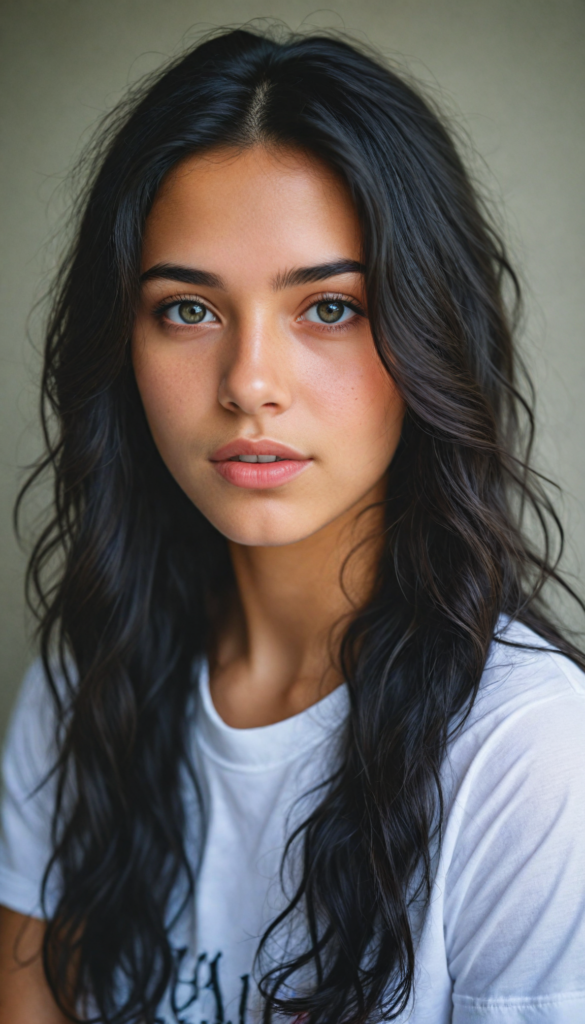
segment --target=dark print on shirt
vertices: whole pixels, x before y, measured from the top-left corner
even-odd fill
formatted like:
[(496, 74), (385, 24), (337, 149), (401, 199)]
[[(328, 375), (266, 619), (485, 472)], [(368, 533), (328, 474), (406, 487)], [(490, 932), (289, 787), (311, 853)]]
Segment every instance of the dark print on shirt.
[[(174, 958), (174, 965), (170, 988), (169, 1002), (172, 1013), (172, 1024), (194, 1024), (192, 1015), (185, 1016), (186, 1012), (198, 1002), (204, 992), (209, 990), (212, 994), (214, 1006), (214, 1016), (200, 1022), (200, 1024), (246, 1024), (249, 989), (249, 975), (245, 974), (240, 977), (241, 986), (237, 1020), (226, 1020), (224, 1009), (224, 1001), (220, 984), (219, 965), (222, 953), (218, 952), (212, 960), (208, 960), (207, 952), (200, 954), (190, 975), (186, 977), (181, 972), (189, 950), (185, 947), (173, 950)], [(157, 1017), (154, 1024), (171, 1024), (167, 1018)]]

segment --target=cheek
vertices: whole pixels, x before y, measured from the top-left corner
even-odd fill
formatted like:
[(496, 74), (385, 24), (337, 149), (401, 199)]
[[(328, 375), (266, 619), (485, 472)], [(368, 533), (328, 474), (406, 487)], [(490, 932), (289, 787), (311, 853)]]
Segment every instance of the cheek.
[(160, 449), (178, 445), (193, 439), (193, 428), (199, 419), (205, 420), (213, 384), (210, 378), (210, 368), (204, 359), (196, 360), (177, 357), (172, 347), (152, 346), (138, 339), (133, 342), (132, 357), (135, 376), (147, 418), (154, 438)]
[[(338, 344), (315, 361), (309, 373), (301, 371), (300, 377), (307, 407), (311, 408), (311, 414), (330, 434), (340, 455), (361, 453), (362, 460), (365, 452), (378, 463), (388, 463), (398, 443), (405, 409), (404, 403), (392, 379), (381, 364), (372, 340), (369, 345)], [(337, 442), (343, 442), (343, 451)]]

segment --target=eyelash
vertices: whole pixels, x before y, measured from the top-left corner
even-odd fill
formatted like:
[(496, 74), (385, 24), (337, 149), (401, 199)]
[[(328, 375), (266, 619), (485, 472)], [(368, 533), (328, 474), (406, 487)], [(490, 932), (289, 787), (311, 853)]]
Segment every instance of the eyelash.
[[(156, 305), (152, 311), (155, 318), (162, 320), (166, 311), (176, 305), (185, 302), (199, 302), (209, 308), (207, 303), (204, 302), (200, 297), (193, 294), (183, 294), (174, 296), (170, 299), (165, 299)], [(170, 325), (174, 327), (179, 326), (175, 324)], [(186, 327), (190, 325), (185, 324)]]
[[(354, 299), (339, 293), (328, 292), (330, 293), (324, 293), (308, 305), (300, 316), (304, 316), (311, 308), (324, 302), (340, 302), (353, 312), (357, 317), (366, 318), (366, 313), (362, 306)], [(328, 324), (324, 323), (320, 324), (312, 323), (311, 326), (315, 327), (319, 330), (324, 330), (327, 332), (340, 332), (346, 330), (354, 324), (354, 318), (351, 318), (339, 324)]]
[[(366, 312), (358, 302), (340, 293), (327, 292), (313, 300), (303, 311), (298, 319), (306, 314), (308, 310), (322, 302), (340, 301), (358, 317), (366, 318)], [(152, 312), (154, 317), (160, 321), (164, 320), (166, 311), (174, 306), (183, 302), (199, 302), (207, 308), (209, 308), (208, 304), (198, 296), (192, 294), (188, 295), (176, 295), (171, 299), (166, 299), (156, 305)], [(319, 330), (324, 330), (329, 333), (343, 331), (353, 324), (353, 318), (338, 324), (311, 324)], [(167, 320), (166, 325), (172, 329), (183, 330), (183, 326), (179, 325)], [(197, 325), (192, 325), (185, 324), (184, 328), (191, 329)]]

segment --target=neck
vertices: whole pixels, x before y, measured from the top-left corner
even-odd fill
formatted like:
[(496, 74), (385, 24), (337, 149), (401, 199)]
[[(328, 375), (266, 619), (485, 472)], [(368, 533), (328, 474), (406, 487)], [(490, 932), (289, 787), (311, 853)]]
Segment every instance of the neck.
[(332, 652), (343, 625), (369, 597), (379, 555), (383, 512), (380, 503), (384, 488), (383, 482), (350, 511), (305, 539), (289, 545), (269, 547), (248, 547), (232, 543), (230, 549), (237, 586), (236, 600), (221, 635), (212, 674), (212, 693), (218, 711), (227, 723), (239, 727), (269, 724), (301, 711), (323, 697), (342, 681)]

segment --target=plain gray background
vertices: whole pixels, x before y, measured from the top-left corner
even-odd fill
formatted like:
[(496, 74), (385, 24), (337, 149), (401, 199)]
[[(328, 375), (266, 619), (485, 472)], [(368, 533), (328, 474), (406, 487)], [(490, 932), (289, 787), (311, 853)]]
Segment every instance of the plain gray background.
[(3, 0), (0, 10), (1, 227), (0, 266), (0, 735), (23, 669), (34, 653), (22, 598), (25, 557), (13, 538), (11, 511), (24, 466), (40, 452), (36, 412), (41, 320), (29, 312), (47, 285), (58, 254), (67, 195), (64, 180), (97, 118), (114, 104), (130, 84), (196, 39), (198, 32), (264, 17), (283, 19), (291, 28), (341, 28), (378, 48), (418, 76), (472, 143), (476, 155), (469, 155), (473, 173), (492, 193), (514, 258), (526, 286), (527, 324), (523, 343), (538, 393), (539, 464), (565, 487), (564, 515), (569, 541), (565, 565), (579, 580), (585, 552), (585, 367), (583, 295), (585, 288), (584, 124), (585, 72), (585, 1), (576, 0), (330, 0), (322, 9), (312, 0)]

